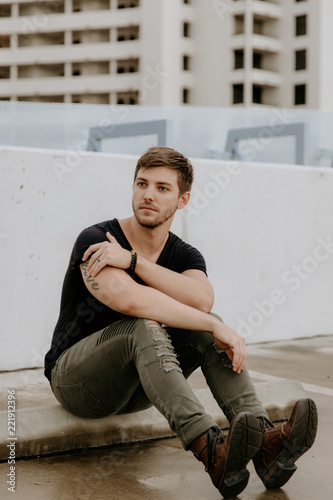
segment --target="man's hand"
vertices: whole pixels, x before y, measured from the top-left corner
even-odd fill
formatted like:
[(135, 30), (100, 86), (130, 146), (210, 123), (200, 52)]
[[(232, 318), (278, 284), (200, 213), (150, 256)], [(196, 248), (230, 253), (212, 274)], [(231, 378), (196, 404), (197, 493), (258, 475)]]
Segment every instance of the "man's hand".
[(127, 269), (130, 267), (131, 259), (131, 252), (123, 248), (111, 234), (108, 231), (106, 234), (109, 242), (106, 241), (92, 245), (87, 249), (83, 256), (83, 262), (90, 258), (86, 271), (88, 276), (95, 277), (105, 266), (109, 266), (122, 269)]
[[(190, 306), (207, 313), (211, 311), (214, 299), (214, 294), (213, 289), (204, 271), (196, 269), (188, 269), (181, 273), (176, 272), (166, 268), (137, 254), (137, 260), (135, 270), (135, 274), (149, 287), (156, 289), (182, 303)], [(131, 262), (131, 252), (123, 248), (109, 232), (106, 234), (109, 241), (105, 241), (91, 245), (84, 254), (82, 261), (87, 263), (84, 269), (87, 276), (94, 278), (107, 266), (124, 270), (129, 269)]]
[[(91, 255), (89, 264), (90, 268), (90, 274), (88, 274), (88, 264), (81, 264), (81, 270), (84, 282), (91, 294), (107, 306), (126, 315), (141, 318), (149, 318), (173, 328), (207, 331), (212, 333), (216, 345), (225, 351), (232, 363), (234, 371), (239, 374), (244, 369), (248, 355), (245, 343), (245, 339), (230, 327), (212, 315), (187, 305), (154, 288), (137, 284), (120, 266), (129, 267), (131, 254), (120, 246), (111, 235), (107, 235), (111, 243), (105, 242), (93, 245), (84, 253), (83, 261)], [(91, 278), (99, 273), (98, 282)], [(102, 258), (101, 262), (96, 261), (99, 254)]]
[(230, 327), (224, 323), (218, 321), (212, 332), (214, 340), (218, 347), (224, 350), (232, 362), (233, 366), (233, 370), (239, 374), (244, 369), (248, 355), (247, 349), (245, 343), (245, 339)]

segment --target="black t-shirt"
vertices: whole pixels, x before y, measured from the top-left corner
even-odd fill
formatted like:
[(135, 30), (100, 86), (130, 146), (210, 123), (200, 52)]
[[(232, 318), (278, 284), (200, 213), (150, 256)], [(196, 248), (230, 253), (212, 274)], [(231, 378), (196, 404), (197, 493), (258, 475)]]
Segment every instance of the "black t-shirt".
[[(108, 326), (114, 322), (126, 317), (125, 315), (111, 309), (96, 299), (88, 290), (83, 280), (80, 268), (83, 255), (90, 245), (104, 241), (108, 241), (106, 233), (110, 232), (124, 249), (132, 250), (131, 246), (124, 234), (117, 219), (99, 223), (83, 230), (78, 237), (75, 243), (63, 284), (60, 308), (60, 314), (53, 334), (51, 346), (45, 357), (45, 375), (50, 381), (52, 368), (62, 352), (87, 336)], [(179, 273), (189, 269), (198, 269), (206, 272), (206, 266), (204, 258), (198, 250), (183, 241), (173, 233), (169, 232), (169, 237), (158, 259), (157, 264)], [(144, 285), (146, 284), (134, 273), (126, 272), (137, 282)]]

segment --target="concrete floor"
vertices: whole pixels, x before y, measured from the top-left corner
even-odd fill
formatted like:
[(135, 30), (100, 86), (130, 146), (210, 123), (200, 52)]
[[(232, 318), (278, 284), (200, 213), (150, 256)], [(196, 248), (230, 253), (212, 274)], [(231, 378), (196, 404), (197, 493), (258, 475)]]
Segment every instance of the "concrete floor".
[[(212, 484), (201, 463), (195, 460), (191, 453), (183, 450), (178, 439), (168, 439), (148, 443), (117, 447), (111, 447), (83, 452), (20, 461), (16, 462), (16, 494), (7, 491), (6, 476), (9, 467), (7, 463), (0, 464), (0, 498), (4, 500), (10, 499), (25, 500), (32, 498), (36, 500), (192, 500), (218, 500), (222, 498)], [(311, 339), (249, 346), (250, 357), (248, 363), (248, 368), (256, 373), (258, 380), (271, 376), (295, 379), (304, 383), (308, 393), (317, 403), (319, 414), (319, 427), (316, 442), (309, 452), (297, 462), (298, 468), (295, 474), (282, 490), (266, 491), (254, 470), (251, 462), (248, 467), (251, 474), (248, 486), (238, 498), (244, 500), (333, 500), (332, 474), (333, 470), (333, 433), (332, 429), (333, 401), (333, 337), (318, 337)]]

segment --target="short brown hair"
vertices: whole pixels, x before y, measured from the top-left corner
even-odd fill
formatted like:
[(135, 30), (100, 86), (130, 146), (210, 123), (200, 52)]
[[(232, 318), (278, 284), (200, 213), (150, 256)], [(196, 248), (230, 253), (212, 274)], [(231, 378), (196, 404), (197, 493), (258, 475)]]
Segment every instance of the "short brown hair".
[(191, 190), (193, 179), (193, 169), (192, 165), (188, 159), (180, 153), (171, 148), (165, 147), (158, 147), (154, 146), (149, 148), (139, 159), (137, 163), (134, 175), (134, 181), (136, 180), (139, 170), (155, 167), (167, 167), (177, 171), (178, 177), (178, 184), (181, 195)]

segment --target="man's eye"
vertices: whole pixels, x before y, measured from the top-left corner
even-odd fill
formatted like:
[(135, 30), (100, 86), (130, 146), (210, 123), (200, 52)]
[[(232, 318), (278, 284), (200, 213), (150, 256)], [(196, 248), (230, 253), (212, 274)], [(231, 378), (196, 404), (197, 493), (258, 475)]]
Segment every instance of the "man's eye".
[(167, 191), (167, 188), (163, 186), (160, 186), (159, 189), (164, 192)]

